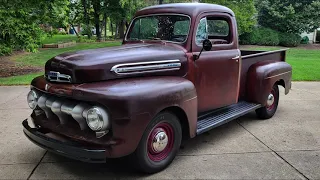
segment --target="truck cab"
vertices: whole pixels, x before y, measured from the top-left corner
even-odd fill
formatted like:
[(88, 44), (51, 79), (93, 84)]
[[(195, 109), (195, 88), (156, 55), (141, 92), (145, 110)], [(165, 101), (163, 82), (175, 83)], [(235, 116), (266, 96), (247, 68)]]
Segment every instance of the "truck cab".
[(284, 86), (286, 95), (290, 92), (291, 85), (292, 67), (285, 62), (285, 50), (267, 52), (261, 51), (241, 51), (239, 47), (236, 18), (232, 10), (220, 5), (197, 3), (182, 3), (153, 6), (145, 8), (137, 12), (130, 25), (121, 46), (65, 53), (52, 58), (46, 63), (44, 76), (37, 77), (31, 83), (31, 90), (27, 98), (29, 106), (33, 111), (29, 119), (23, 121), (24, 133), (34, 143), (52, 152), (78, 160), (94, 163), (103, 163), (109, 159), (128, 156), (139, 170), (149, 173), (159, 172), (171, 164), (177, 154), (182, 140), (187, 140), (253, 111), (256, 111), (258, 119), (270, 119), (276, 114), (279, 100), (279, 86)]

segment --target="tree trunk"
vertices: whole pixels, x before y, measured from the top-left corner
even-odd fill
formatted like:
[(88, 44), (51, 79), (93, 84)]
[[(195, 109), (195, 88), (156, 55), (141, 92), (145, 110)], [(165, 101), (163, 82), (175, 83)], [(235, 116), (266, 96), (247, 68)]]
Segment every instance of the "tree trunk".
[(73, 24), (74, 23), (70, 23), (71, 26), (75, 33), (76, 33), (77, 37), (79, 37), (79, 35)]
[[(82, 2), (82, 4), (84, 11), (84, 15), (86, 27), (88, 32), (87, 31), (88, 35), (89, 40), (91, 37), (91, 31), (89, 19), (88, 12), (87, 1), (85, 0), (80, 1)], [(90, 31), (88, 29), (89, 27)]]
[(159, 4), (163, 4), (163, 0), (159, 0)]
[(100, 0), (95, 0), (93, 1), (94, 17), (96, 32), (97, 40), (100, 41), (101, 39), (100, 23), (100, 8), (101, 10)]
[(105, 12), (104, 14), (104, 38), (105, 42), (107, 38), (107, 16)]
[(110, 25), (112, 36), (114, 36), (113, 22), (111, 21), (110, 20)]
[(124, 25), (124, 20), (121, 20), (119, 24), (119, 31), (120, 39), (123, 39), (124, 37), (124, 31), (125, 27), (124, 29), (125, 23)]
[(118, 23), (116, 23), (115, 35), (115, 39), (119, 38), (118, 37), (119, 32), (118, 29)]

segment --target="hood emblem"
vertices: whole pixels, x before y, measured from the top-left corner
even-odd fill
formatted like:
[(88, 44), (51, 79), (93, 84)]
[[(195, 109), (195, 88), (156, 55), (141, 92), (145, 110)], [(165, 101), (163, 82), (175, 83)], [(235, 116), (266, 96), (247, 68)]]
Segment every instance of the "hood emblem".
[(48, 81), (55, 82), (64, 82), (71, 83), (72, 81), (72, 79), (70, 75), (62, 74), (60, 72), (50, 71), (46, 73), (45, 76)]

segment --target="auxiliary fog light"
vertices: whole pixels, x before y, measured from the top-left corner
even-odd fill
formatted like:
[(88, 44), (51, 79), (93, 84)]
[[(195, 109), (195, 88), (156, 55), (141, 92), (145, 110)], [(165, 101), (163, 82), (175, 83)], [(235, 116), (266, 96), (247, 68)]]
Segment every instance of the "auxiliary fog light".
[(37, 93), (33, 90), (32, 90), (28, 93), (27, 97), (27, 101), (30, 108), (34, 110), (36, 108), (38, 104), (38, 99), (39, 97)]
[(110, 126), (108, 113), (101, 108), (97, 107), (91, 107), (87, 112), (87, 116), (86, 120), (89, 127), (94, 131), (103, 131), (108, 129), (109, 127)]

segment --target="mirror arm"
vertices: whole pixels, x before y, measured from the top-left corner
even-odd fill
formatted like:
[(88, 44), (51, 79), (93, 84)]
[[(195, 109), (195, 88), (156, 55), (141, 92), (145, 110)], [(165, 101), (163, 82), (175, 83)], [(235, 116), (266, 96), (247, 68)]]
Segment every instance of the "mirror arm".
[(200, 57), (204, 49), (205, 48), (202, 48), (199, 54), (200, 55), (196, 55), (192, 56), (194, 57), (194, 61), (198, 60)]

